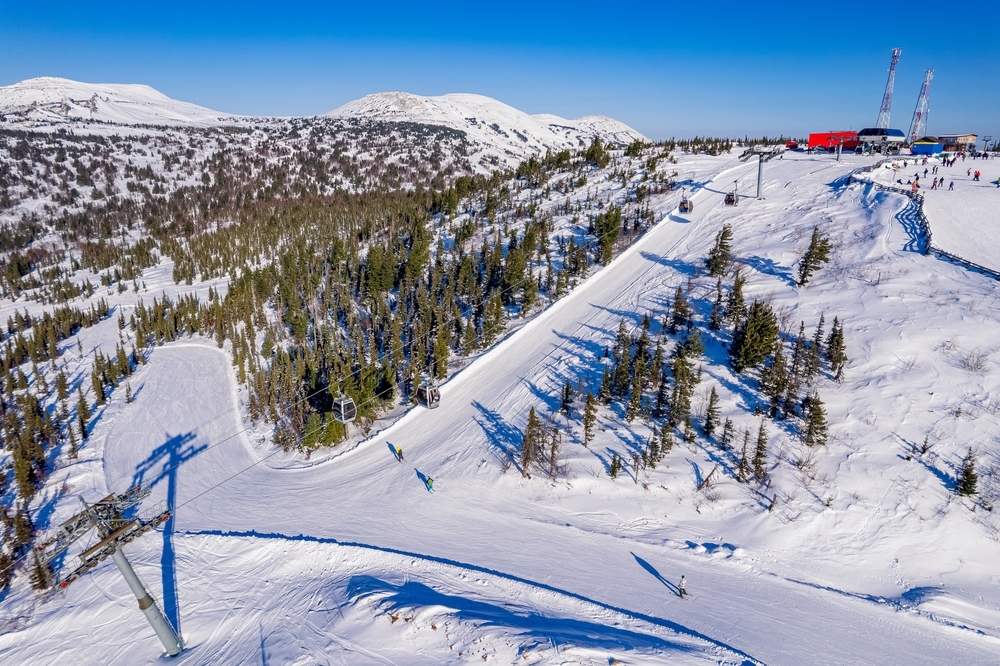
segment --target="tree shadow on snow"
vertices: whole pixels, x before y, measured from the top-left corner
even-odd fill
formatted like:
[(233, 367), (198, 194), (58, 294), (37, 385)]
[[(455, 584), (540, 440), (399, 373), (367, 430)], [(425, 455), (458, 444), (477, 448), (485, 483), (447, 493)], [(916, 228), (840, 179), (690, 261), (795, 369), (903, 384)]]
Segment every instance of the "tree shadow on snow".
[(755, 255), (745, 257), (741, 257), (740, 262), (748, 266), (759, 273), (771, 276), (779, 279), (790, 286), (795, 287), (796, 282), (792, 275), (790, 270), (778, 264), (772, 259)]
[[(208, 448), (207, 444), (196, 445), (191, 443), (195, 438), (195, 433), (188, 433), (170, 437), (161, 445), (153, 450), (148, 457), (137, 466), (131, 485), (151, 488), (162, 481), (167, 482), (167, 508), (172, 511), (176, 505), (177, 477), (179, 467)], [(176, 554), (173, 539), (176, 527), (176, 515), (163, 524), (163, 548), (161, 558), (161, 570), (164, 613), (178, 634), (182, 634), (176, 568)], [(159, 465), (159, 471), (153, 470)], [(151, 478), (146, 478), (148, 474), (152, 474)]]
[(478, 425), (482, 428), (502, 465), (509, 463), (517, 467), (518, 471), (522, 472), (516, 461), (515, 452), (519, 449), (523, 436), (522, 432), (502, 419), (499, 414), (490, 410), (477, 401), (473, 401), (472, 405), (481, 413), (482, 419), (474, 418)]

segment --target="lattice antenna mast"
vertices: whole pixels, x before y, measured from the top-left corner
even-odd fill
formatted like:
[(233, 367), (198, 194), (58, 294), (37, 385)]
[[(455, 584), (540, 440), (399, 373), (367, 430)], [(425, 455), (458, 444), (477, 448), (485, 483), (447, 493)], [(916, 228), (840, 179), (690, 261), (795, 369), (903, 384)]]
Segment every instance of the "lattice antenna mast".
[(891, 106), (895, 75), (896, 69), (901, 52), (901, 48), (893, 48), (890, 69), (882, 104), (876, 127), (885, 129), (889, 127)]
[(915, 109), (908, 136), (909, 142), (911, 145), (925, 134), (929, 110), (928, 106), (929, 88), (934, 73), (934, 69), (926, 69), (924, 79)]
[(128, 518), (123, 515), (150, 494), (150, 489), (137, 486), (122, 493), (109, 495), (100, 501), (89, 505), (83, 502), (83, 510), (68, 520), (34, 547), (36, 565), (48, 582), (52, 584), (52, 565), (57, 558), (68, 550), (70, 546), (95, 529), (100, 537), (99, 541), (82, 552), (79, 556), (81, 563), (57, 584), (63, 589), (109, 557), (115, 562), (136, 598), (140, 609), (144, 614), (169, 655), (177, 655), (183, 648), (183, 644), (158, 606), (146, 590), (132, 568), (122, 549), (124, 545), (168, 520), (172, 513), (164, 506), (159, 506), (139, 517)]

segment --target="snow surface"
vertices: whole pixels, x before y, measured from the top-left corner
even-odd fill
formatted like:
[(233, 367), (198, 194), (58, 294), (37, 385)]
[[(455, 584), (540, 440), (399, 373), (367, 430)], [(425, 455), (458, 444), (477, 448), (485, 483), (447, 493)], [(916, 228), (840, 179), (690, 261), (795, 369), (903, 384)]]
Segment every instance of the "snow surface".
[[(909, 203), (904, 196), (846, 184), (846, 173), (873, 160), (790, 154), (765, 166), (764, 201), (744, 198), (735, 209), (721, 203), (734, 178), (749, 196), (756, 168), (732, 157), (682, 156), (678, 169), (694, 190), (695, 211), (679, 216), (676, 193), (653, 199), (661, 223), (610, 264), (444, 384), (440, 410), (412, 409), (394, 425), (364, 442), (341, 445), (323, 460), (295, 468), (260, 441), (267, 431), (248, 425), (227, 350), (196, 338), (160, 347), (131, 380), (138, 397), (129, 405), (116, 390), (77, 462), (62, 461), (42, 493), (37, 523), (54, 525), (78, 511), (77, 493), (91, 501), (140, 481), (178, 510), (166, 527), (127, 546), (129, 555), (189, 647), (174, 663), (511, 664), (707, 663), (830, 664), (994, 664), (1000, 641), (1000, 587), (996, 515), (953, 494), (955, 469), (969, 444), (980, 450), (983, 497), (996, 488), (986, 466), (1000, 464), (1000, 375), (993, 341), (1000, 339), (995, 281), (907, 249), (911, 239), (898, 219)], [(655, 470), (609, 479), (606, 465), (613, 451), (628, 458), (650, 434), (642, 420), (626, 425), (617, 408), (601, 410), (599, 434), (588, 450), (581, 445), (578, 412), (569, 423), (555, 412), (562, 383), (581, 377), (593, 391), (620, 317), (637, 327), (645, 311), (662, 317), (677, 285), (690, 284), (699, 319), (706, 318), (715, 282), (699, 272), (717, 230), (727, 221), (734, 225), (734, 252), (748, 274), (747, 298), (769, 298), (788, 333), (803, 319), (810, 334), (821, 313), (844, 320), (850, 361), (844, 385), (819, 381), (831, 424), (831, 442), (817, 451), (799, 445), (792, 424), (770, 423), (770, 487), (735, 483), (731, 456), (701, 439), (692, 447), (679, 443)], [(1, 602), (0, 660), (6, 663), (159, 663), (158, 645), (115, 568), (107, 562), (60, 593), (38, 598), (21, 584)], [(518, 444), (530, 405), (563, 425), (565, 479), (526, 478), (499, 463)], [(728, 371), (720, 339), (710, 336), (696, 406), (714, 384), (722, 397), (722, 415), (756, 431), (754, 382)], [(804, 290), (794, 286), (795, 266), (816, 224), (832, 235), (834, 258)], [(118, 340), (117, 313), (86, 332), (85, 348)], [(963, 369), (963, 356), (978, 347), (988, 358), (982, 371)], [(694, 489), (715, 464), (724, 470), (708, 493)], [(692, 597), (680, 601), (674, 591), (683, 573)], [(912, 450), (926, 435), (931, 449), (921, 456)], [(389, 447), (403, 447), (406, 463), (397, 462)]]
[(140, 84), (89, 84), (56, 77), (38, 77), (0, 88), (0, 113), (16, 115), (31, 122), (64, 122), (68, 120), (87, 120), (129, 125), (143, 124), (162, 125), (187, 125), (232, 124), (243, 119), (239, 116), (218, 112), (193, 104), (172, 99), (149, 86)]

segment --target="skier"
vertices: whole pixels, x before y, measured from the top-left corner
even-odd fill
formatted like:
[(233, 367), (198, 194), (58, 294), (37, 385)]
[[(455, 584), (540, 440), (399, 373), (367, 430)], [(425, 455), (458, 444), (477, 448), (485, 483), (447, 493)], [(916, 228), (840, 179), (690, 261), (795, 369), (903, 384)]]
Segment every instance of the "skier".
[(428, 477), (426, 483), (427, 489), (432, 492), (433, 488), (434, 481), (432, 478)]
[(977, 170), (974, 174), (973, 181), (979, 181), (980, 179), (981, 172)]
[(397, 447), (397, 457), (399, 462), (404, 462), (403, 451), (401, 447)]
[(679, 597), (683, 599), (687, 593), (686, 588), (686, 579), (684, 575), (682, 575), (678, 586), (678, 591)]
[(954, 183), (955, 182), (951, 181), (949, 187), (949, 191), (953, 191), (954, 189)]

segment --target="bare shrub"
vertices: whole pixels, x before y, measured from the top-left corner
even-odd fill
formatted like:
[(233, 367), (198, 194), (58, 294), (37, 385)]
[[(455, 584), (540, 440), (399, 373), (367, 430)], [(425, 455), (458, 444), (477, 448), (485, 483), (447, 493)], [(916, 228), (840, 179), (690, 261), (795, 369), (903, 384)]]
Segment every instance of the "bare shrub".
[(962, 369), (977, 374), (985, 374), (987, 361), (989, 353), (977, 348), (959, 355), (959, 364)]

